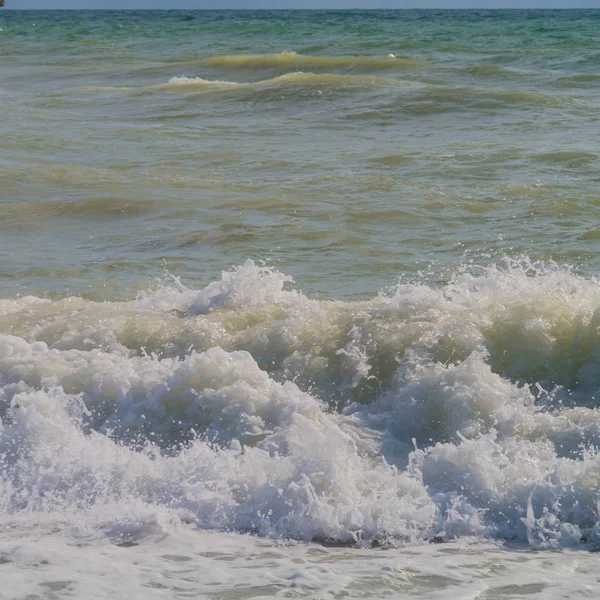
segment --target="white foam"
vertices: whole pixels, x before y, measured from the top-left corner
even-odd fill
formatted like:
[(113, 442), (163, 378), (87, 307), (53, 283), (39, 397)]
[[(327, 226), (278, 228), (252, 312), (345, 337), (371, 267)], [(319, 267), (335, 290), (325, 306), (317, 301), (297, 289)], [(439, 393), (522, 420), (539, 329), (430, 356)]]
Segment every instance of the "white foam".
[[(172, 531), (164, 518), (146, 513), (148, 529), (166, 526), (169, 532), (108, 542), (99, 531), (81, 521), (74, 528), (40, 519), (25, 536), (18, 525), (6, 530), (0, 542), (0, 554), (4, 562), (1, 598), (13, 598), (33, 595), (46, 596), (51, 589), (56, 596), (68, 595), (93, 599), (117, 597), (161, 599), (165, 598), (217, 596), (223, 598), (283, 595), (313, 597), (342, 596), (350, 598), (379, 597), (393, 593), (395, 598), (406, 600), (423, 595), (434, 600), (445, 600), (450, 592), (469, 598), (485, 595), (521, 594), (532, 599), (585, 597), (595, 590), (597, 571), (596, 554), (571, 551), (544, 553), (528, 553), (507, 550), (490, 543), (474, 544), (471, 540), (452, 544), (429, 544), (408, 550), (380, 551), (323, 547), (312, 544), (280, 544), (251, 536), (195, 531), (183, 525)], [(142, 514), (131, 512), (131, 527)]]
[(175, 76), (170, 78), (167, 85), (172, 86), (221, 86), (219, 87), (228, 86), (232, 86), (241, 85), (236, 82), (219, 80), (209, 80), (198, 77)]
[(177, 282), (152, 294), (142, 296), (137, 300), (136, 307), (165, 311), (178, 310), (191, 314), (205, 314), (219, 308), (243, 308), (249, 306), (258, 306), (266, 304), (293, 303), (300, 298), (299, 292), (283, 290), (285, 285), (294, 282), (292, 278), (269, 267), (257, 265), (254, 261), (249, 259), (241, 266), (221, 273), (221, 279), (211, 283), (200, 291), (191, 291)]
[(200, 528), (256, 532), (266, 537), (413, 544), (438, 536), (448, 539), (476, 537), (518, 540), (537, 547), (563, 547), (597, 542), (600, 423), (598, 408), (597, 317), (600, 312), (600, 285), (564, 269), (518, 261), (480, 271), (466, 269), (439, 288), (406, 282), (368, 302), (316, 302), (287, 287), (292, 278), (249, 261), (197, 292), (175, 282), (127, 303), (100, 304), (73, 298), (57, 302), (17, 299), (0, 304), (0, 325), (15, 335), (0, 335), (0, 450), (5, 457), (0, 474), (0, 504), (7, 515), (58, 515), (70, 521), (77, 514), (104, 524), (108, 510), (116, 515), (110, 531), (128, 532), (125, 515), (133, 505), (163, 516), (170, 523), (188, 523)]

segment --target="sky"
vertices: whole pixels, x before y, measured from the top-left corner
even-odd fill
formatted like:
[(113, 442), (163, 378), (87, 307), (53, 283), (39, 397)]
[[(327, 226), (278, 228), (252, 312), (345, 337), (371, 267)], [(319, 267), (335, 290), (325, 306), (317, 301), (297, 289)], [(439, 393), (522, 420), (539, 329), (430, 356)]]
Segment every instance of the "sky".
[(248, 8), (273, 9), (296, 8), (346, 9), (353, 8), (518, 8), (600, 8), (600, 0), (5, 0), (7, 8), (11, 9), (126, 9), (151, 8), (174, 9), (208, 9), (221, 8), (225, 9)]

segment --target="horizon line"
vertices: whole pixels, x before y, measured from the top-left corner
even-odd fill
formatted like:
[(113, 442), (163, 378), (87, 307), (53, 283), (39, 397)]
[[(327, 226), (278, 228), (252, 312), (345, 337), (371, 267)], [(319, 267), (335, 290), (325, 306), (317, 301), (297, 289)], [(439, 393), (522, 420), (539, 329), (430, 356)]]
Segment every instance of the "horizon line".
[(370, 12), (393, 11), (485, 11), (489, 12), (500, 11), (518, 11), (522, 12), (531, 11), (600, 11), (600, 7), (555, 7), (551, 8), (529, 7), (522, 8), (506, 7), (434, 7), (419, 8), (414, 7), (374, 8), (364, 7), (342, 8), (327, 8), (305, 7), (301, 8), (287, 7), (276, 8), (250, 7), (241, 8), (237, 7), (227, 8), (113, 8), (109, 7), (105, 8), (100, 7), (88, 8), (14, 8), (7, 5), (2, 8), (12, 11), (18, 11), (53, 12), (57, 11), (74, 12), (101, 12), (108, 11), (119, 12), (123, 11), (136, 12), (174, 12), (178, 11), (197, 12), (236, 12), (259, 11), (271, 12), (294, 11), (319, 12), (338, 12), (359, 11)]

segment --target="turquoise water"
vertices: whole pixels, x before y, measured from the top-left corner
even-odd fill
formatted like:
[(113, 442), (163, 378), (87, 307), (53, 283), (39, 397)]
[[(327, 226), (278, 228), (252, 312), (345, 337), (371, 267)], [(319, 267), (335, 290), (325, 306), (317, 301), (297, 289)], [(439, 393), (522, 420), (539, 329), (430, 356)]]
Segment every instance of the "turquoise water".
[(291, 598), (519, 598), (595, 597), (600, 530), (600, 292), (599, 267), (600, 11), (171, 11), (4, 11), (0, 13), (0, 576), (0, 598)]

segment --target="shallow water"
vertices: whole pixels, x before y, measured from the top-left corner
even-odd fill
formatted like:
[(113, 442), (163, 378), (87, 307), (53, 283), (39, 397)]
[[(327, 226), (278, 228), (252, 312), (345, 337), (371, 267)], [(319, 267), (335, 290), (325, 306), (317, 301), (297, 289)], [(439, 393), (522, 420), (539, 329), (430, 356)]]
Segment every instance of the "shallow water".
[(0, 499), (2, 598), (105, 597), (374, 597), (549, 598), (593, 596), (599, 536), (600, 436), (600, 314), (598, 203), (597, 11), (147, 12), (4, 12), (0, 14), (1, 94), (4, 118), (0, 120)]

